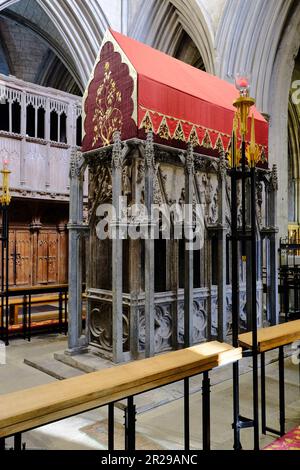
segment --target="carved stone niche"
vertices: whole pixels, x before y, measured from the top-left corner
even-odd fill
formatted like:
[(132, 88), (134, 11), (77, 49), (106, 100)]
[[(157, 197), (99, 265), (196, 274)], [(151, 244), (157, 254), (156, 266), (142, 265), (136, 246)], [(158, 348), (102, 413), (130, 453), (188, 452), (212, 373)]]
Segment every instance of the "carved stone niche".
[[(121, 186), (121, 194), (127, 198), (128, 223), (136, 223), (137, 213), (133, 211), (133, 205), (143, 203), (145, 195), (145, 175), (149, 173), (145, 167), (145, 143), (141, 141), (134, 141), (129, 144), (130, 150), (123, 160), (116, 180), (111, 165), (111, 149), (102, 150), (101, 157), (90, 160), (89, 209), (89, 218), (90, 231), (88, 263), (89, 274), (87, 287), (89, 307), (89, 327), (91, 344), (105, 357), (112, 357), (113, 347), (112, 330), (113, 240), (100, 240), (96, 231), (100, 219), (97, 215), (97, 209), (101, 203), (107, 204), (112, 201), (114, 190), (113, 183), (118, 181)], [(171, 230), (169, 238), (164, 239), (160, 230), (158, 239), (154, 239), (154, 269), (151, 274), (154, 285), (154, 299), (153, 306), (154, 330), (152, 350), (156, 353), (184, 346), (184, 319), (185, 243), (184, 239), (175, 239), (175, 211), (184, 209), (185, 203), (187, 178), (183, 161), (177, 155), (174, 159), (174, 148), (170, 154), (165, 149), (162, 155), (157, 151), (154, 143), (154, 163), (152, 169), (153, 203), (170, 211)], [(202, 156), (195, 167), (192, 179), (193, 187), (193, 225), (195, 222), (194, 213), (196, 206), (200, 208), (202, 239), (202, 245), (193, 251), (194, 284), (192, 320), (192, 342), (195, 344), (218, 336), (220, 324), (220, 301), (218, 297), (219, 261), (219, 253), (226, 253), (225, 257), (230, 256), (226, 243), (226, 236), (230, 236), (230, 179), (216, 170), (216, 159), (209, 163), (210, 157)], [(138, 238), (122, 240), (122, 257), (118, 265), (123, 277), (122, 282), (123, 313), (122, 338), (124, 358), (129, 359), (143, 356), (150, 340), (146, 333), (145, 310), (145, 258), (146, 240)], [(222, 320), (224, 335), (231, 332), (231, 321), (230, 268), (230, 263), (224, 259), (224, 266), (228, 268), (228, 280), (224, 269), (224, 281), (227, 292), (223, 299), (223, 309)], [(220, 229), (225, 231), (224, 239), (225, 249), (221, 249), (218, 239), (210, 236), (211, 232), (220, 233)], [(241, 301), (241, 322), (246, 324), (244, 305)], [(120, 153), (124, 150), (124, 143), (120, 142)], [(262, 196), (259, 192), (258, 205), (261, 205)], [(264, 212), (259, 223), (264, 226)], [(220, 223), (220, 213), (224, 219)]]
[[(90, 304), (90, 337), (91, 345), (97, 348), (102, 355), (111, 359), (112, 349), (112, 305), (110, 302), (100, 301), (92, 301)], [(123, 314), (123, 346), (124, 352), (128, 351), (129, 345), (129, 317), (128, 308), (125, 307)]]

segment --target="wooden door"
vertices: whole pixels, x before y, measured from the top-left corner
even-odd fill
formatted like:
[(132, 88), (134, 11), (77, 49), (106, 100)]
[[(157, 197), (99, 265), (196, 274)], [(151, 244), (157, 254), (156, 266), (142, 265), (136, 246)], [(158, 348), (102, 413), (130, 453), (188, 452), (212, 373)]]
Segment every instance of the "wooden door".
[[(63, 283), (67, 282), (68, 272), (67, 261), (68, 263), (68, 238), (65, 232), (60, 233), (54, 228), (45, 229), (37, 232), (33, 232), (28, 229), (14, 227), (10, 229), (9, 238), (9, 286), (27, 286), (45, 284)], [(1, 265), (1, 243), (0, 245), (0, 267)], [(1, 268), (0, 270), (0, 288), (1, 286)]]
[(57, 231), (49, 231), (48, 234), (48, 280), (47, 278), (48, 283), (57, 283), (58, 281), (58, 235)]
[(30, 234), (29, 230), (16, 230), (15, 233), (15, 286), (27, 286), (31, 285), (32, 262), (31, 251), (31, 245)]
[(37, 242), (38, 245), (37, 250), (37, 284), (48, 284), (48, 233), (44, 231), (40, 231), (38, 235)]

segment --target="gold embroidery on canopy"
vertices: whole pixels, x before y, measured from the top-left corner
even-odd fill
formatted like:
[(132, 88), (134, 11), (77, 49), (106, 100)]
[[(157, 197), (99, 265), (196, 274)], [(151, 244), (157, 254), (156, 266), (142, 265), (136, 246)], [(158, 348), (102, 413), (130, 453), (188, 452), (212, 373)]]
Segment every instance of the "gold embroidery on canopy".
[(201, 146), (208, 149), (213, 149), (212, 144), (208, 130), (206, 130), (203, 140), (201, 144)]
[(110, 144), (112, 139), (113, 133), (118, 130), (121, 130), (123, 123), (123, 117), (120, 109), (120, 105), (122, 100), (122, 94), (118, 89), (115, 81), (112, 77), (112, 75), (109, 62), (106, 62), (104, 68), (105, 72), (103, 81), (98, 88), (96, 98), (96, 107), (93, 119), (94, 131), (93, 148), (100, 139), (105, 147)]
[(171, 138), (170, 132), (169, 128), (167, 124), (167, 123), (165, 116), (162, 120), (158, 130), (158, 135), (163, 139), (167, 139)]
[(179, 140), (185, 142), (186, 140), (182, 126), (181, 122), (179, 121), (177, 125), (176, 129), (173, 136), (174, 139)]
[(195, 126), (192, 127), (194, 128), (192, 128), (189, 136), (188, 141), (189, 142), (195, 147), (199, 146), (200, 144), (197, 132)]
[(149, 111), (147, 111), (140, 125), (140, 129), (145, 129), (146, 133), (150, 131), (153, 131), (153, 125)]
[(215, 150), (218, 150), (219, 152), (224, 151), (224, 147), (222, 139), (220, 134), (219, 133), (215, 146)]

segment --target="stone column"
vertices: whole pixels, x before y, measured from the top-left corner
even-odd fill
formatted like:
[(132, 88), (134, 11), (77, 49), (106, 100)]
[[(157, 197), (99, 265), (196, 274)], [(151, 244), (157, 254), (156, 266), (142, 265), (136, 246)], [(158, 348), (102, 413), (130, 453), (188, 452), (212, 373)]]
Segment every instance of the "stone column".
[(227, 314), (226, 291), (226, 209), (226, 186), (227, 168), (225, 155), (223, 151), (220, 155), (218, 179), (218, 187), (219, 191), (218, 196), (218, 264), (217, 268), (218, 270), (218, 341), (225, 341), (227, 333)]
[(122, 168), (124, 160), (120, 132), (115, 132), (112, 157), (112, 200), (115, 213), (115, 219), (112, 224), (113, 228), (112, 239), (112, 338), (113, 360), (116, 364), (123, 361), (123, 271), (123, 251), (122, 247), (123, 243), (120, 224), (120, 217), (122, 190)]
[(268, 287), (267, 292), (268, 318), (272, 326), (279, 322), (279, 313), (278, 290), (278, 243), (277, 236), (278, 232), (277, 223), (277, 199), (278, 185), (277, 166), (273, 165), (272, 171), (269, 184), (268, 203), (268, 210), (269, 232), (268, 261), (268, 274), (267, 285)]
[(58, 251), (59, 261), (58, 282), (60, 284), (62, 284), (66, 282), (66, 258), (67, 254), (66, 250), (67, 236), (67, 227), (66, 223), (61, 223), (57, 226), (58, 238)]
[(70, 218), (68, 226), (69, 234), (69, 291), (68, 314), (68, 349), (65, 353), (72, 354), (82, 353), (87, 351), (88, 340), (87, 336), (82, 334), (82, 246), (81, 239), (87, 229), (83, 224), (83, 178), (85, 166), (81, 153), (74, 148), (72, 152), (70, 166)]
[(193, 148), (192, 144), (189, 144), (185, 160), (185, 264), (184, 287), (184, 339), (185, 347), (188, 347), (193, 344), (193, 280), (194, 276), (193, 261), (193, 242), (191, 241), (193, 228), (192, 224), (193, 218), (193, 196), (194, 174), (194, 161)]
[(155, 315), (154, 292), (154, 240), (151, 231), (151, 214), (153, 202), (153, 185), (155, 166), (155, 154), (153, 142), (153, 135), (150, 130), (147, 134), (147, 138), (145, 150), (145, 205), (147, 209), (148, 217), (148, 237), (145, 241), (145, 357), (152, 357), (155, 353)]
[[(141, 240), (129, 239), (129, 252), (130, 274), (130, 350), (132, 359), (137, 359), (139, 355), (139, 296), (141, 289), (141, 272), (142, 268), (141, 255)], [(140, 162), (138, 159), (141, 156), (137, 147), (132, 155), (133, 160), (131, 181), (132, 185), (132, 198), (131, 200), (132, 204), (139, 204), (141, 201), (140, 193), (141, 189), (140, 185), (141, 181), (138, 175)]]

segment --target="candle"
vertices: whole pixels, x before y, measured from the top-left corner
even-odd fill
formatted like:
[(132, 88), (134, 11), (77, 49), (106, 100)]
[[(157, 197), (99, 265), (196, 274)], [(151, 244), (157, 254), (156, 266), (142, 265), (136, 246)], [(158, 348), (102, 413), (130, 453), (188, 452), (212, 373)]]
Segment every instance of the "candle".
[(238, 85), (242, 88), (247, 88), (248, 86), (248, 81), (244, 78), (243, 78), (238, 81)]

